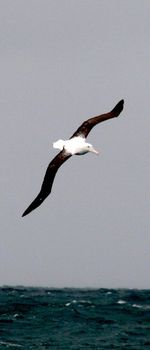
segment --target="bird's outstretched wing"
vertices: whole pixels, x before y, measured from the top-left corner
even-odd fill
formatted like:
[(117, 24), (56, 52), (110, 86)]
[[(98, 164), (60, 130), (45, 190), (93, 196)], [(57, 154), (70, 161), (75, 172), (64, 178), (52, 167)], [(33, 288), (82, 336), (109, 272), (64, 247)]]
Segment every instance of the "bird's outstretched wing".
[[(53, 182), (56, 174), (59, 168), (65, 161), (71, 157), (71, 154), (67, 153), (64, 148), (62, 151), (58, 153), (56, 157), (51, 161), (46, 171), (46, 172), (41, 188), (40, 192), (38, 195), (30, 205), (25, 211), (22, 216), (24, 216), (28, 214), (42, 204), (42, 203), (50, 193), (52, 188)], [(115, 118), (113, 117), (118, 117), (122, 110), (123, 110), (124, 100), (121, 100), (114, 108), (111, 112), (100, 115), (89, 119), (84, 122), (83, 123), (76, 131), (71, 137), (70, 139), (76, 136), (83, 136), (86, 138), (89, 133), (94, 126), (99, 123), (108, 119)]]
[(42, 204), (42, 203), (50, 193), (52, 188), (53, 182), (56, 174), (60, 166), (71, 157), (71, 154), (69, 154), (63, 149), (62, 151), (58, 153), (56, 157), (51, 161), (46, 171), (45, 175), (41, 188), (40, 192), (38, 195), (25, 211), (22, 216), (24, 216), (28, 214)]
[(124, 100), (120, 100), (116, 106), (115, 106), (113, 110), (107, 113), (99, 115), (100, 116), (93, 117), (83, 122), (81, 125), (75, 132), (71, 137), (71, 138), (79, 136), (83, 136), (86, 138), (89, 133), (93, 127), (99, 123), (111, 118), (118, 117), (121, 112), (123, 109), (124, 104)]

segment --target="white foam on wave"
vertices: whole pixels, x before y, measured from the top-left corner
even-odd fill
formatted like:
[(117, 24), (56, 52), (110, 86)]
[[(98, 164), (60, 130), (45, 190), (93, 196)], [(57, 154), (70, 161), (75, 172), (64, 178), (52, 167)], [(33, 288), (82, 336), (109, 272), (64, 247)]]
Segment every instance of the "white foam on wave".
[(142, 308), (142, 306), (137, 304), (133, 304), (132, 307), (138, 308)]
[(79, 300), (79, 303), (86, 304), (92, 304), (91, 301), (87, 300)]
[(77, 303), (77, 300), (72, 300), (72, 301), (65, 304), (65, 306), (71, 306), (69, 305), (73, 304)]
[(16, 347), (14, 348), (19, 347), (19, 348), (22, 347), (24, 346), (18, 344), (9, 342), (1, 341), (0, 340), (0, 345), (2, 345), (8, 347), (8, 346), (11, 347)]
[(64, 305), (67, 306), (67, 307), (71, 305), (71, 303), (69, 302)]
[(126, 301), (122, 300), (120, 300), (116, 303), (121, 304), (126, 304)]
[(65, 304), (65, 306), (70, 306), (72, 304), (77, 304), (75, 303), (82, 304), (87, 304), (91, 305), (92, 304), (91, 301), (87, 300), (82, 300), (84, 299), (80, 300), (76, 301), (78, 300), (72, 300), (72, 301)]

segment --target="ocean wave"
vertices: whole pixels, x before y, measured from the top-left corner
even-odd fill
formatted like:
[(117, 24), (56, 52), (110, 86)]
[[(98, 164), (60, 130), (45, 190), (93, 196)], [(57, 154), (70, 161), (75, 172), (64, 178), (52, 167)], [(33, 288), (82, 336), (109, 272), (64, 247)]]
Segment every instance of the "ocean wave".
[(118, 289), (114, 290), (100, 289), (96, 290), (80, 289), (66, 289), (26, 288), (11, 288), (0, 288), (0, 303), (1, 307), (0, 320), (0, 337), (1, 335), (0, 349), (11, 348), (35, 349), (39, 350), (52, 349), (59, 349), (63, 350), (70, 349), (127, 349), (131, 348), (138, 349), (144, 349), (145, 341), (149, 336), (149, 329), (150, 291), (136, 290), (124, 290)]

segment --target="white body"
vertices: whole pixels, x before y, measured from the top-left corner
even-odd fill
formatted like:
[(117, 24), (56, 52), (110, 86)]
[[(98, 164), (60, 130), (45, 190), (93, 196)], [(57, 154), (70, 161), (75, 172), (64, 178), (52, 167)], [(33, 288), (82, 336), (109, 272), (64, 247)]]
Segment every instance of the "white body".
[(92, 152), (98, 154), (98, 151), (95, 150), (91, 144), (85, 142), (85, 138), (80, 136), (76, 136), (78, 137), (74, 137), (68, 140), (61, 140), (61, 139), (53, 143), (53, 147), (58, 149), (62, 151), (64, 147), (67, 153), (74, 155), (82, 155), (88, 152)]

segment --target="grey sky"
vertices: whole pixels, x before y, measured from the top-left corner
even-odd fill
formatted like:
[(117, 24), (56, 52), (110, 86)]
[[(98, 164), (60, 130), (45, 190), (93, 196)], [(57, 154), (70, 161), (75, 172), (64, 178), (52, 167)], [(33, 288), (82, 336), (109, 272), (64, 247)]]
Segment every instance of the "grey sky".
[[(0, 284), (22, 284), (29, 285), (93, 287), (125, 287), (150, 288), (149, 276), (150, 226), (149, 218), (150, 198), (149, 176), (150, 172), (150, 117), (149, 113), (150, 97), (150, 24), (149, 20), (150, 10), (150, 0), (139, 1), (135, 0), (62, 0), (0, 0), (0, 99), (1, 121), (0, 135), (1, 147), (1, 207)], [(25, 218), (21, 218), (22, 213), (38, 193), (48, 164), (57, 151), (52, 148), (52, 142), (60, 138), (68, 138), (85, 119), (112, 109), (121, 98), (125, 98), (125, 108), (119, 119), (105, 122), (93, 129), (87, 140), (100, 150), (100, 157), (90, 154), (80, 157), (73, 157), (59, 170), (54, 183), (52, 194), (40, 207)]]

